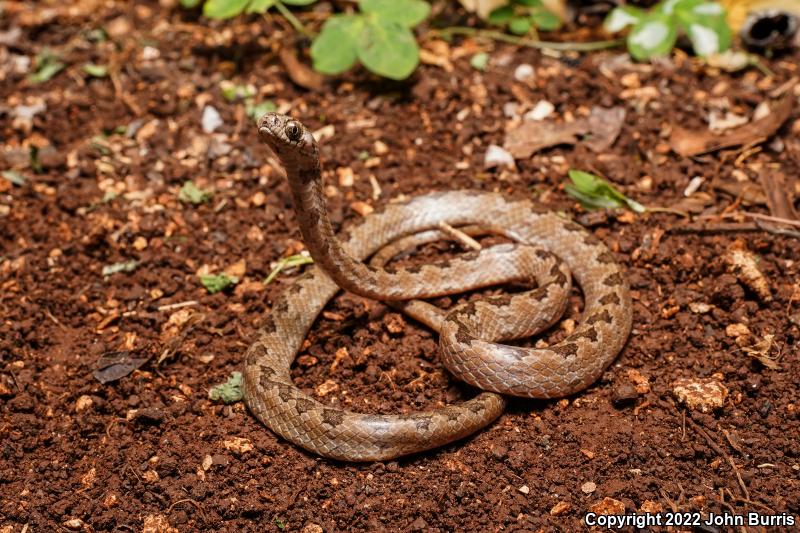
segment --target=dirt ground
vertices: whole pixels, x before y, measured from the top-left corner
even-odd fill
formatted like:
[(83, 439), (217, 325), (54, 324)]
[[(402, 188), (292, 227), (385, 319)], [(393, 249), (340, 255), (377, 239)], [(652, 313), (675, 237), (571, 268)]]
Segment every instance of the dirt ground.
[[(619, 49), (578, 56), (464, 41), (423, 44), (446, 59), (441, 65), (424, 65), (405, 83), (378, 81), (358, 69), (311, 92), (292, 83), (276, 55), (276, 44), (293, 39), (283, 20), (257, 18), (214, 24), (170, 3), (109, 1), (46, 9), (9, 1), (0, 22), (0, 169), (14, 169), (0, 184), (0, 531), (109, 530), (127, 531), (402, 530), (577, 531), (587, 512), (674, 511), (800, 513), (800, 446), (798, 345), (800, 327), (800, 240), (791, 226), (762, 226), (736, 212), (768, 213), (764, 173), (788, 182), (800, 172), (800, 114), (790, 81), (797, 78), (800, 52), (763, 60), (774, 76), (752, 69), (733, 74), (722, 73), (678, 52), (670, 60), (640, 67), (621, 60)], [(628, 271), (634, 299), (634, 330), (626, 347), (601, 380), (584, 392), (560, 401), (512, 401), (508, 412), (486, 430), (441, 449), (392, 462), (353, 465), (321, 460), (276, 437), (239, 404), (225, 405), (208, 400), (208, 390), (241, 368), (243, 354), (275, 298), (299, 273), (295, 268), (264, 284), (275, 260), (302, 250), (286, 184), (257, 138), (247, 105), (270, 100), (323, 132), (321, 143), (333, 220), (344, 226), (391, 198), (434, 190), (474, 188), (529, 198), (577, 219), (608, 245)], [(293, 371), (296, 384), (323, 401), (365, 412), (413, 411), (468, 398), (476, 392), (458, 384), (438, 362), (436, 335), (376, 302), (345, 294), (335, 298), (313, 329)], [(528, 110), (543, 99), (553, 104), (556, 122), (587, 115), (592, 106), (621, 106), (627, 114), (614, 146), (596, 154), (581, 142), (545, 149), (507, 169), (483, 169), (488, 144), (503, 145), (510, 102)], [(668, 143), (675, 126), (706, 131), (705, 118), (713, 108), (748, 116), (762, 103), (788, 95), (795, 101), (788, 120), (763, 143), (692, 157), (677, 156)], [(598, 171), (641, 204), (694, 212), (692, 221), (672, 212), (586, 212), (562, 189), (569, 168)], [(681, 404), (674, 391), (678, 379), (722, 385), (728, 396), (706, 414)], [(93, 375), (101, 356), (118, 352), (144, 365), (105, 385)], [(27, 79), (30, 60), (48, 47), (66, 66), (50, 80), (36, 84)], [(233, 290), (209, 295), (197, 274), (226, 270), (242, 278)], [(734, 249), (753, 259), (766, 290), (730, 264)], [(225, 81), (256, 87), (252, 98), (227, 101), (220, 86)], [(214, 196), (198, 205), (178, 198), (187, 179)], [(453, 242), (426, 246), (419, 261), (460, 250)], [(206, 106), (216, 108), (222, 121), (213, 134), (201, 129)], [(468, 58), (480, 49), (492, 52), (485, 73), (471, 68)], [(86, 62), (108, 66), (108, 76), (91, 77), (81, 68)], [(534, 77), (514, 78), (519, 64), (533, 65)], [(688, 200), (684, 191), (695, 176), (705, 178)], [(581, 301), (577, 291), (568, 315), (577, 320)], [(131, 262), (121, 271), (104, 275), (104, 267)], [(793, 203), (795, 190), (777, 191)], [(545, 338), (563, 337), (563, 325)], [(19, 106), (38, 108), (30, 117)]]

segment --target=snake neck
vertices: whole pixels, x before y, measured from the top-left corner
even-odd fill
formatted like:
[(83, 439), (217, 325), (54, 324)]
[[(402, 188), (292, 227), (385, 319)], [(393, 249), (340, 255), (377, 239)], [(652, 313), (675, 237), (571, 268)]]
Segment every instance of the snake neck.
[(307, 249), (317, 265), (343, 289), (363, 296), (372, 297), (371, 286), (372, 274), (365, 265), (348, 254), (335, 234), (328, 213), (328, 207), (324, 194), (319, 160), (288, 158), (282, 161), (286, 170), (301, 233)]

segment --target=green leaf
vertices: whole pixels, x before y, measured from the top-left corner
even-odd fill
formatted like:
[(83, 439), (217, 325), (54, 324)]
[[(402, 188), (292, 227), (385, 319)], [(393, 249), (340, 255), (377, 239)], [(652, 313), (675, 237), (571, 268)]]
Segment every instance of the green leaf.
[(245, 10), (246, 13), (266, 13), (272, 6), (276, 4), (278, 0), (251, 0), (247, 6)]
[(332, 75), (340, 74), (353, 66), (357, 59), (358, 38), (364, 26), (363, 17), (355, 15), (334, 15), (326, 20), (321, 31), (314, 40), (311, 47), (311, 56), (314, 69), (322, 73)]
[(303, 6), (310, 5), (316, 2), (318, 0), (283, 0), (282, 4), (283, 3), (289, 5), (299, 6)]
[(89, 63), (87, 63), (82, 66), (82, 70), (88, 74), (93, 77), (99, 78), (108, 77), (108, 68), (104, 65), (100, 65)]
[(508, 28), (511, 33), (518, 35), (523, 35), (527, 34), (530, 30), (533, 24), (532, 20), (527, 17), (513, 17), (508, 24)]
[(596, 175), (587, 172), (575, 170), (571, 170), (567, 173), (573, 184), (565, 184), (564, 188), (568, 195), (578, 200), (587, 209), (626, 207), (638, 213), (642, 213), (646, 211), (645, 207), (637, 202), (628, 198), (613, 187), (610, 183)]
[(197, 205), (210, 200), (213, 195), (212, 191), (202, 190), (195, 185), (190, 179), (184, 183), (179, 192), (178, 197), (180, 201)]
[(203, 13), (206, 17), (218, 19), (224, 19), (231, 18), (243, 12), (250, 0), (207, 0), (203, 8)]
[(25, 176), (15, 171), (7, 170), (9, 171), (3, 171), (0, 175), (14, 185), (20, 186), (24, 186), (26, 182)]
[(681, 0), (674, 9), (678, 22), (688, 36), (696, 53), (701, 56), (707, 56), (725, 51), (729, 48), (732, 40), (732, 31), (727, 22), (725, 11), (719, 3), (700, 0)]
[(134, 260), (126, 261), (104, 266), (102, 270), (102, 276), (107, 277), (113, 274), (123, 272), (131, 272), (137, 268), (139, 262)]
[(223, 273), (224, 274), (212, 275), (204, 275), (200, 276), (200, 282), (211, 295), (222, 291), (238, 283), (239, 281), (238, 277), (234, 276), (229, 276)]
[(375, 73), (384, 77), (396, 80), (406, 79), (415, 69), (419, 62), (419, 49), (414, 36), (408, 28), (396, 22), (377, 17), (369, 17), (359, 38), (357, 50), (358, 58), (366, 68)]
[(638, 60), (643, 60), (658, 56), (665, 56), (673, 49), (677, 36), (677, 28), (673, 17), (660, 13), (651, 13), (644, 16), (633, 28), (627, 38), (627, 46), (632, 56)]
[(265, 101), (256, 105), (252, 101), (248, 101), (245, 108), (247, 117), (257, 121), (264, 115), (269, 112), (273, 112), (277, 110), (277, 107), (275, 103), (271, 101)]
[(241, 99), (246, 99), (256, 95), (256, 88), (251, 84), (236, 84), (228, 80), (225, 80), (219, 83), (223, 98), (227, 101), (232, 102)]
[(725, 21), (718, 22), (708, 21), (708, 25), (701, 22), (696, 22), (691, 24), (686, 28), (686, 32), (692, 44), (694, 50), (697, 55), (704, 57), (726, 51), (731, 46), (732, 34), (730, 28)]
[(279, 273), (285, 269), (313, 263), (313, 259), (309, 256), (300, 254), (296, 254), (288, 257), (283, 258), (276, 263), (275, 266), (263, 283), (266, 285), (272, 282), (276, 278)]
[(409, 27), (413, 27), (420, 23), (427, 17), (430, 12), (430, 5), (426, 2), (422, 0), (361, 0), (359, 3), (360, 10), (364, 13), (373, 13), (379, 17)]
[(525, 6), (530, 7), (542, 7), (543, 4), (541, 0), (515, 0), (515, 3)]
[(27, 77), (30, 82), (35, 84), (42, 83), (49, 80), (64, 68), (65, 66), (58, 58), (58, 57), (46, 50), (36, 56), (36, 66), (34, 72)]
[(489, 54), (485, 52), (481, 52), (472, 56), (470, 61), (470, 65), (477, 70), (483, 71), (485, 70), (489, 60)]
[(193, 8), (200, 4), (201, 0), (180, 0), (180, 5), (185, 8)]
[(644, 16), (644, 12), (637, 8), (630, 6), (621, 6), (615, 8), (611, 11), (603, 22), (604, 30), (610, 33), (616, 33), (631, 25), (637, 24)]
[(232, 372), (226, 383), (217, 385), (209, 389), (208, 395), (211, 400), (216, 401), (221, 401), (226, 404), (235, 403), (243, 399), (243, 385), (241, 372)]
[(541, 30), (546, 31), (553, 31), (559, 29), (562, 24), (561, 19), (553, 13), (545, 9), (539, 9), (532, 12), (531, 17), (532, 22)]
[(499, 25), (504, 25), (508, 23), (514, 15), (514, 11), (513, 6), (509, 5), (505, 5), (494, 10), (488, 16), (487, 20), (490, 24)]

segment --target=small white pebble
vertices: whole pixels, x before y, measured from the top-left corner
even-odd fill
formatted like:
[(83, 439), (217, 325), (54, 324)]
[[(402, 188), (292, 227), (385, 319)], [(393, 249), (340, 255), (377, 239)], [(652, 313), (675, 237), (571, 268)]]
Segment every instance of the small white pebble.
[(590, 481), (588, 481), (581, 486), (581, 491), (587, 494), (593, 493), (595, 491), (597, 487), (595, 483)]
[(532, 110), (525, 114), (524, 119), (534, 121), (539, 121), (544, 119), (551, 115), (555, 110), (554, 106), (550, 101), (542, 100), (537, 103)]
[(146, 61), (152, 60), (156, 59), (160, 57), (160, 52), (157, 48), (150, 46), (145, 46), (142, 51), (142, 59)]
[(756, 121), (766, 117), (771, 111), (769, 105), (765, 100), (758, 105), (754, 111), (753, 116), (753, 120)]
[(203, 110), (201, 121), (202, 128), (205, 133), (212, 133), (224, 123), (218, 111), (213, 107), (207, 104)]
[(508, 118), (513, 118), (517, 116), (518, 112), (519, 104), (515, 102), (508, 102), (503, 105), (503, 114)]
[(519, 81), (528, 81), (534, 77), (535, 73), (533, 66), (529, 64), (520, 64), (515, 70), (514, 74), (514, 78)]
[(497, 145), (492, 144), (488, 146), (484, 159), (484, 168), (489, 169), (494, 168), (499, 166), (514, 167), (514, 158), (508, 151)]
[(689, 197), (697, 191), (704, 181), (706, 179), (700, 176), (694, 176), (690, 181), (683, 193), (685, 197)]
[(518, 488), (519, 492), (523, 493), (524, 494), (529, 494), (530, 490), (528, 486), (526, 485), (524, 485)]

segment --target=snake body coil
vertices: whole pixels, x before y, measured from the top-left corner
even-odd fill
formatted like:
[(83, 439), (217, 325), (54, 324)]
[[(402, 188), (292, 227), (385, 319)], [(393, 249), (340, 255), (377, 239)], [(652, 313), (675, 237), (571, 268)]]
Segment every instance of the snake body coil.
[[(324, 199), (317, 146), (310, 132), (300, 123), (288, 117), (269, 112), (259, 123), (259, 132), (286, 169), (301, 232), (315, 264), (278, 297), (257, 338), (247, 352), (244, 373), (244, 399), (250, 410), (277, 434), (306, 449), (323, 456), (350, 461), (384, 460), (440, 446), (475, 432), (499, 416), (506, 405), (501, 394), (538, 398), (560, 397), (580, 391), (595, 381), (623, 347), (631, 328), (631, 302), (627, 283), (610, 250), (582, 227), (551, 213), (540, 211), (527, 201), (513, 201), (493, 193), (458, 191), (422, 195), (371, 213), (339, 240), (334, 236)], [(425, 412), (397, 415), (360, 414), (321, 404), (298, 389), (291, 380), (290, 367), (315, 317), (340, 288), (377, 300), (394, 301), (410, 314), (439, 331), (443, 362), (458, 378), (486, 391), (467, 402)], [(437, 227), (443, 222), (456, 227), (479, 226), (487, 232), (503, 235), (515, 243), (491, 247), (439, 264), (405, 268), (381, 267), (387, 254), (367, 265), (363, 261), (385, 248), (439, 238)], [(570, 287), (570, 270), (583, 290), (585, 306), (581, 322), (562, 342), (540, 349), (503, 345), (496, 341), (527, 336), (549, 327), (562, 313)], [(536, 280), (536, 290), (462, 304), (444, 314), (417, 299), (456, 293), (505, 282)]]

